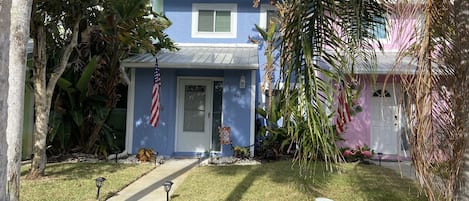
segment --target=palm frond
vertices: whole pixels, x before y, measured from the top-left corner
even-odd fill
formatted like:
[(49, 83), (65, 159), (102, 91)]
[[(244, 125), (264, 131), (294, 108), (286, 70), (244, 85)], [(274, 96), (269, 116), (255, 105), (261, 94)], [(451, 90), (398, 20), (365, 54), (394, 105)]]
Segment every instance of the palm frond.
[(284, 85), (281, 95), (285, 103), (282, 108), (285, 119), (293, 119), (288, 126), (289, 133), (293, 140), (299, 144), (300, 149), (296, 156), (295, 161), (306, 170), (311, 166), (313, 159), (325, 160), (328, 164), (340, 161), (340, 154), (335, 144), (337, 137), (332, 125), (331, 114), (334, 102), (333, 98), (336, 90), (332, 83), (343, 81), (347, 82), (349, 77), (353, 76), (356, 65), (365, 64), (372, 68), (375, 57), (374, 48), (380, 46), (373, 31), (377, 24), (384, 23), (381, 19), (386, 17), (386, 12), (383, 6), (375, 1), (351, 0), (338, 1), (332, 0), (319, 1), (307, 0), (289, 0), (277, 5), (280, 15), (280, 29), (282, 33), (282, 40), (281, 71), (280, 80)]
[[(395, 16), (402, 20), (415, 19), (413, 32), (401, 32), (399, 37), (406, 39), (401, 44), (399, 56), (397, 62), (403, 61), (405, 57), (411, 57), (410, 65), (401, 65), (402, 67), (415, 66), (415, 75), (401, 75), (404, 90), (409, 98), (403, 102), (411, 127), (410, 139), (412, 146), (411, 153), (419, 180), (430, 200), (467, 200), (467, 180), (461, 172), (465, 169), (463, 156), (466, 149), (465, 139), (468, 135), (469, 127), (469, 108), (468, 89), (469, 85), (468, 56), (469, 43), (467, 39), (469, 32), (469, 22), (467, 14), (469, 6), (467, 1), (459, 0), (454, 1), (446, 0), (437, 0), (435, 1), (403, 1), (394, 7)], [(410, 24), (403, 24), (399, 26), (407, 26)]]

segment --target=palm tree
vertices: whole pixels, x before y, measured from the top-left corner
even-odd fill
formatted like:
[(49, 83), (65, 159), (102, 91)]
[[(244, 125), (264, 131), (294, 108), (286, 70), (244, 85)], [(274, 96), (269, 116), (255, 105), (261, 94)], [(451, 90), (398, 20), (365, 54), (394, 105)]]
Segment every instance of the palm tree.
[(404, 90), (408, 97), (403, 103), (412, 128), (410, 134), (412, 159), (414, 163), (420, 184), (424, 187), (426, 193), (430, 200), (469, 200), (469, 144), (469, 59), (469, 42), (468, 38), (469, 30), (469, 2), (465, 0), (437, 0), (435, 1), (402, 1), (394, 7), (395, 16), (410, 19), (416, 19), (414, 26), (414, 32), (405, 33), (399, 38), (412, 38), (412, 40), (404, 41), (401, 48), (398, 62), (407, 56), (413, 59), (410, 63), (415, 66), (415, 75), (402, 75), (403, 85)]
[(272, 100), (273, 90), (274, 72), (277, 68), (276, 63), (276, 54), (275, 50), (278, 49), (278, 45), (282, 39), (279, 36), (277, 26), (277, 22), (273, 21), (270, 21), (265, 29), (259, 26), (260, 25), (255, 25), (256, 30), (259, 32), (261, 38), (257, 39), (258, 38), (249, 38), (251, 42), (256, 44), (261, 43), (265, 46), (264, 55), (266, 58), (266, 63), (264, 67), (264, 71), (263, 82), (261, 86), (261, 91), (264, 92), (267, 88), (268, 92), (268, 98), (266, 106), (267, 112), (272, 104)]
[(336, 132), (331, 123), (332, 110), (334, 102), (334, 95), (338, 91), (332, 84), (344, 82), (347, 88), (350, 81), (354, 79), (354, 74), (355, 65), (360, 64), (373, 68), (369, 61), (376, 57), (374, 49), (381, 46), (373, 31), (375, 27), (384, 23), (381, 19), (385, 18), (385, 9), (377, 1), (357, 0), (343, 0), (339, 1), (331, 0), (288, 0), (276, 4), (280, 14), (280, 30), (283, 40), (281, 45), (280, 82), (284, 83), (283, 87), (279, 87), (282, 106), (280, 108), (283, 114), (284, 126), (288, 128), (288, 133), (292, 140), (298, 143), (299, 147), (294, 161), (306, 170), (313, 164), (312, 159), (321, 159), (327, 162), (340, 162), (340, 154), (335, 144), (336, 139)]

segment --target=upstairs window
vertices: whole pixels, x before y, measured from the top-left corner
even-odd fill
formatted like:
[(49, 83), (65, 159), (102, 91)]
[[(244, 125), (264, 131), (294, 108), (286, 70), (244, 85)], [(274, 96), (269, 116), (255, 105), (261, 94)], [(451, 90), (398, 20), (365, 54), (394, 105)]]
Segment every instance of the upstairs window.
[(151, 0), (152, 8), (153, 11), (157, 13), (162, 14), (163, 12), (163, 0)]
[(273, 6), (269, 4), (262, 4), (260, 8), (260, 22), (259, 24), (261, 28), (268, 28), (269, 23), (272, 22), (276, 22), (278, 25), (279, 19), (279, 15), (277, 10), (276, 7)]
[(386, 19), (382, 18), (379, 18), (375, 19), (376, 23), (374, 24), (373, 33), (377, 39), (378, 39), (382, 40), (387, 38), (387, 26)]
[(199, 10), (198, 23), (198, 32), (230, 32), (231, 28), (230, 23), (231, 25), (230, 11), (226, 11), (206, 10)]
[(237, 29), (236, 27), (237, 21), (237, 4), (198, 4), (194, 3), (192, 6), (192, 37), (197, 38), (235, 38)]

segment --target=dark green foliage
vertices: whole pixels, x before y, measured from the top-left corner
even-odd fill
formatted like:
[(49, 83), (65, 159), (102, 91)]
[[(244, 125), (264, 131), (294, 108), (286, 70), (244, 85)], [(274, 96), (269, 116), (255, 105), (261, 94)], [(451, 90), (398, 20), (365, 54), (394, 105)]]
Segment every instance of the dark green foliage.
[(233, 156), (239, 158), (244, 159), (249, 158), (250, 154), (248, 147), (234, 146), (233, 149)]
[[(119, 62), (132, 54), (144, 52), (155, 53), (164, 47), (171, 50), (176, 49), (173, 43), (163, 31), (171, 24), (168, 19), (151, 11), (148, 0), (105, 0), (100, 1), (87, 2), (90, 6), (83, 14), (80, 26), (80, 35), (77, 48), (73, 52), (67, 69), (58, 81), (52, 102), (48, 142), (51, 147), (48, 152), (54, 154), (76, 151), (91, 153), (103, 156), (125, 150), (125, 109), (119, 108), (117, 112), (113, 112), (119, 102), (126, 102), (126, 74)], [(48, 59), (48, 65), (55, 66), (59, 61), (58, 54), (61, 50), (60, 31), (52, 26), (47, 47)], [(67, 6), (68, 2), (55, 8), (46, 8), (54, 2), (41, 1), (37, 3), (49, 12), (59, 12), (62, 6)], [(50, 19), (50, 24), (67, 23), (68, 13), (64, 13), (64, 19)], [(81, 2), (69, 2), (74, 7)], [(53, 72), (53, 68), (48, 68), (48, 72)], [(64, 24), (66, 29), (70, 24)], [(156, 38), (157, 43), (153, 44)]]
[(297, 144), (299, 148), (295, 154), (294, 161), (305, 169), (313, 168), (314, 159), (320, 159), (325, 161), (327, 165), (340, 161), (341, 157), (338, 148), (335, 143), (337, 140), (336, 131), (331, 124), (334, 114), (334, 107), (337, 90), (333, 83), (345, 82), (345, 87), (349, 88), (349, 82), (357, 78), (355, 74), (356, 69), (359, 65), (371, 70), (375, 68), (376, 64), (375, 47), (382, 47), (374, 31), (377, 26), (383, 25), (386, 14), (385, 6), (375, 1), (354, 0), (342, 1), (326, 0), (322, 1), (308, 0), (290, 0), (277, 3), (280, 15), (280, 31), (282, 35), (279, 82), (282, 83), (278, 95), (281, 99), (280, 110), (284, 120), (283, 125), (287, 130), (289, 138)]
[(272, 101), (272, 105), (270, 113), (260, 108), (256, 109), (257, 114), (266, 120), (266, 124), (264, 127), (260, 127), (257, 134), (257, 138), (259, 139), (259, 145), (255, 151), (257, 156), (262, 157), (269, 159), (278, 159), (280, 155), (290, 154), (289, 153), (292, 149), (293, 144), (291, 139), (288, 135), (288, 129), (282, 125), (278, 125), (278, 122), (284, 120), (281, 120), (282, 116), (282, 112), (279, 107), (280, 102), (278, 98), (274, 98)]
[[(88, 95), (89, 82), (93, 74), (96, 70), (97, 62), (97, 58), (95, 56), (86, 67), (81, 71), (74, 71), (70, 69), (58, 80), (55, 101), (51, 113), (49, 122), (52, 125), (48, 136), (49, 145), (52, 145), (48, 152), (57, 154), (68, 152), (72, 148), (82, 147), (86, 144), (88, 136), (86, 134), (85, 122), (94, 118), (101, 119), (106, 119), (108, 113), (110, 113), (109, 109), (105, 107), (106, 98), (98, 95)], [(107, 155), (118, 150), (123, 150), (123, 147), (117, 147), (117, 141), (116, 130), (106, 122), (101, 131), (102, 133), (99, 148), (96, 153), (103, 155)], [(123, 132), (122, 127), (119, 132)]]

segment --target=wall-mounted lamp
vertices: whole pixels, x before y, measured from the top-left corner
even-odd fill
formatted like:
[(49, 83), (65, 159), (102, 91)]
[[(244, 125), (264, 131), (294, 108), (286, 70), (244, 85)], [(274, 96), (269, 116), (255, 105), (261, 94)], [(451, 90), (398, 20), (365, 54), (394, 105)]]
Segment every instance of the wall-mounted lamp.
[(246, 86), (246, 79), (244, 74), (243, 73), (240, 77), (239, 87), (240, 89), (244, 89)]

